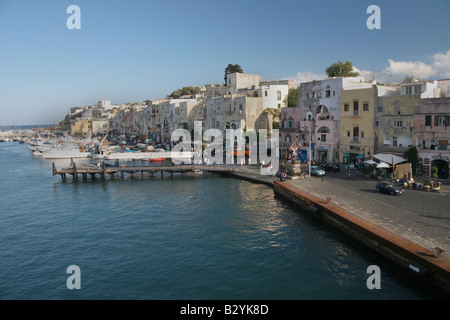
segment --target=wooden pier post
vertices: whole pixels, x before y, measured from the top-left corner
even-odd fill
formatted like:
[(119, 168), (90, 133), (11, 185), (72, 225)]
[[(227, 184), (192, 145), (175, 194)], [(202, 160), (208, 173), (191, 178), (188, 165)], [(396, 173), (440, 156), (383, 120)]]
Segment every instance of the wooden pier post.
[(101, 178), (104, 179), (105, 177), (106, 168), (105, 165), (105, 161), (102, 161), (101, 170)]
[(73, 178), (76, 180), (78, 180), (78, 174), (76, 164), (77, 163), (73, 162)]

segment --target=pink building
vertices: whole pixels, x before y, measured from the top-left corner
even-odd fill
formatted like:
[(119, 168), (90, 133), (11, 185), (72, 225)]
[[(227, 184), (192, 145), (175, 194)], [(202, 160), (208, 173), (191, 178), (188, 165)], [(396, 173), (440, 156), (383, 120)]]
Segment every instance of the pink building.
[(430, 98), (421, 100), (421, 112), (414, 115), (414, 125), (415, 129), (413, 135), (414, 140), (419, 154), (419, 163), (418, 174), (427, 177), (432, 177), (432, 167), (437, 167), (438, 173), (440, 179), (449, 179), (450, 149), (450, 98)]
[(282, 108), (280, 117), (279, 134), (281, 154), (281, 159), (284, 159), (289, 150), (289, 147), (296, 141), (301, 141), (300, 127), (300, 123), (301, 111), (299, 107), (288, 107), (286, 108)]

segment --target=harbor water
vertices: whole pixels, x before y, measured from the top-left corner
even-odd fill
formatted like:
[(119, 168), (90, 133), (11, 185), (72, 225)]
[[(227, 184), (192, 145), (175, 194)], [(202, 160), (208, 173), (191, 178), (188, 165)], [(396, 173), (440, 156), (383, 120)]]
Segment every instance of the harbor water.
[[(69, 175), (66, 181), (51, 174), (52, 161), (34, 158), (26, 143), (0, 143), (0, 278), (0, 300), (27, 299), (68, 299), (231, 300), (386, 299), (439, 299), (437, 292), (416, 280), (378, 255), (329, 226), (290, 206), (275, 196), (272, 188), (232, 178), (225, 178), (212, 174), (193, 174), (170, 177), (127, 176), (102, 179), (72, 180)], [(381, 289), (369, 289), (367, 267), (377, 264), (381, 271)], [(69, 289), (67, 267), (77, 265), (80, 270), (80, 289)], [(69, 162), (62, 160), (55, 164), (60, 168)]]

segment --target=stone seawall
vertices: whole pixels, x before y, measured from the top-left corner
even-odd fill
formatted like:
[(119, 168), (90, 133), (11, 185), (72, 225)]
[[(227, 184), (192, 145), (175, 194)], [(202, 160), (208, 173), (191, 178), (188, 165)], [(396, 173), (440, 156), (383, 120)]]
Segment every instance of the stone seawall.
[(301, 191), (288, 182), (284, 182), (274, 181), (274, 192), (296, 205), (306, 210), (316, 217), (321, 219), (392, 261), (410, 273), (427, 282), (436, 286), (450, 294), (450, 262), (442, 257), (435, 257), (434, 253), (410, 241), (357, 216), (332, 203)]

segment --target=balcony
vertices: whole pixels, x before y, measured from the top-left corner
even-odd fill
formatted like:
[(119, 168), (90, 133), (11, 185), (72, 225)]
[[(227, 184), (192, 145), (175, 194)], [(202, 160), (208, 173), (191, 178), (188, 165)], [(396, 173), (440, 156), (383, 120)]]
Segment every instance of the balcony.
[(283, 127), (279, 128), (279, 131), (282, 132), (298, 132), (299, 130), (298, 128), (292, 127)]
[(353, 143), (359, 143), (360, 141), (360, 137), (358, 136), (353, 136), (352, 138), (351, 136), (350, 142)]

